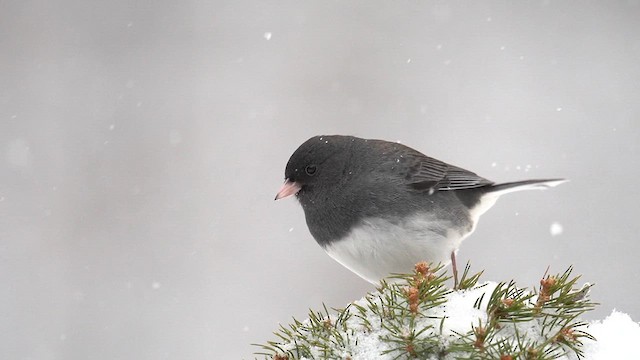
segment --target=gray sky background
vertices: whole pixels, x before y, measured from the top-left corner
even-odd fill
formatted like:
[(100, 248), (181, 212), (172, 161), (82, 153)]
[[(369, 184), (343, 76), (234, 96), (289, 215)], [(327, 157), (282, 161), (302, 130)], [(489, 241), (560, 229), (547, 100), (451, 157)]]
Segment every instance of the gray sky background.
[[(288, 157), (302, 141), (316, 134), (348, 134), (403, 142), (432, 156), (476, 172), (495, 181), (553, 177), (567, 177), (572, 181), (550, 191), (518, 193), (502, 198), (461, 248), (458, 261), (486, 271), (484, 280), (516, 279), (521, 286), (535, 286), (547, 267), (559, 273), (572, 264), (585, 281), (598, 283), (591, 293), (602, 305), (591, 318), (604, 318), (614, 307), (640, 321), (638, 188), (640, 125), (640, 3), (636, 1), (578, 2), (502, 2), (362, 1), (350, 2), (318, 1), (24, 1), (0, 2), (0, 359), (191, 359), (252, 358), (253, 344), (273, 339), (271, 332), (294, 316), (304, 318), (308, 308), (342, 307), (373, 288), (325, 255), (308, 234), (300, 206), (293, 200), (274, 202)], [(564, 233), (552, 237), (549, 226), (558, 221)]]

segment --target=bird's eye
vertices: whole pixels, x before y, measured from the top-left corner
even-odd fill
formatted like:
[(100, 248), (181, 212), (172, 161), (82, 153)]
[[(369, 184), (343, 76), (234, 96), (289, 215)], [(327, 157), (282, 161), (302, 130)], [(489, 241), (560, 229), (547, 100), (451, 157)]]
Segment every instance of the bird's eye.
[(317, 166), (315, 165), (309, 165), (305, 167), (305, 171), (307, 175), (312, 176), (317, 172)]

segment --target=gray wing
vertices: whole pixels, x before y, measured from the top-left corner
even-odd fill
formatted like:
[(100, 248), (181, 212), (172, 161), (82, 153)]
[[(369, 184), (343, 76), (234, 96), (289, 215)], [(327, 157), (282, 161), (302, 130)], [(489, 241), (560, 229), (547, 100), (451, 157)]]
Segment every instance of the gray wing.
[(492, 185), (492, 181), (481, 177), (470, 171), (457, 167), (427, 156), (416, 150), (401, 144), (388, 142), (379, 140), (373, 140), (368, 143), (376, 149), (379, 157), (378, 160), (391, 165), (392, 171), (396, 173), (406, 185), (417, 190), (432, 191), (438, 191), (457, 190), (477, 188)]
[(477, 188), (493, 184), (493, 182), (479, 176), (472, 172), (420, 154), (412, 156), (412, 164), (405, 175), (408, 185), (418, 190), (455, 190)]

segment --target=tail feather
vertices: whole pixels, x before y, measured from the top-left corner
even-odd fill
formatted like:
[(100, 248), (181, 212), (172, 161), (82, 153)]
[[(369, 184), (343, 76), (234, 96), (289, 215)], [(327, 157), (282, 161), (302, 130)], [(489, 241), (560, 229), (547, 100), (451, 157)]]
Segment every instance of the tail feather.
[(505, 183), (494, 185), (490, 187), (488, 193), (499, 196), (507, 193), (526, 190), (538, 190), (551, 188), (559, 185), (563, 183), (569, 181), (565, 179), (538, 179), (536, 180), (529, 180)]
[(529, 180), (506, 183), (488, 186), (484, 188), (486, 191), (481, 197), (479, 202), (470, 209), (470, 215), (476, 224), (480, 215), (481, 215), (494, 205), (498, 198), (504, 194), (524, 190), (545, 189), (554, 187), (568, 181), (565, 179), (542, 179), (538, 180)]

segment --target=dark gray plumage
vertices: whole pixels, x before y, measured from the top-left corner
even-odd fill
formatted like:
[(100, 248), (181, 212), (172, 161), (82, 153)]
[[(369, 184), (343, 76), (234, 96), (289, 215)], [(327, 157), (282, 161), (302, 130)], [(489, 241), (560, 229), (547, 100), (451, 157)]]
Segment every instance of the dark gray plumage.
[(429, 157), (404, 145), (391, 142), (336, 135), (332, 136), (316, 136), (303, 143), (292, 155), (285, 169), (286, 182), (276, 199), (295, 194), (303, 208), (309, 229), (316, 241), (335, 259), (364, 278), (374, 283), (393, 272), (409, 272), (415, 263), (422, 261), (447, 263), (450, 255), (455, 266), (455, 254), (461, 241), (473, 231), (479, 216), (492, 206), (499, 195), (513, 191), (554, 186), (564, 181), (559, 179), (547, 180), (531, 180), (498, 185), (472, 172)]

